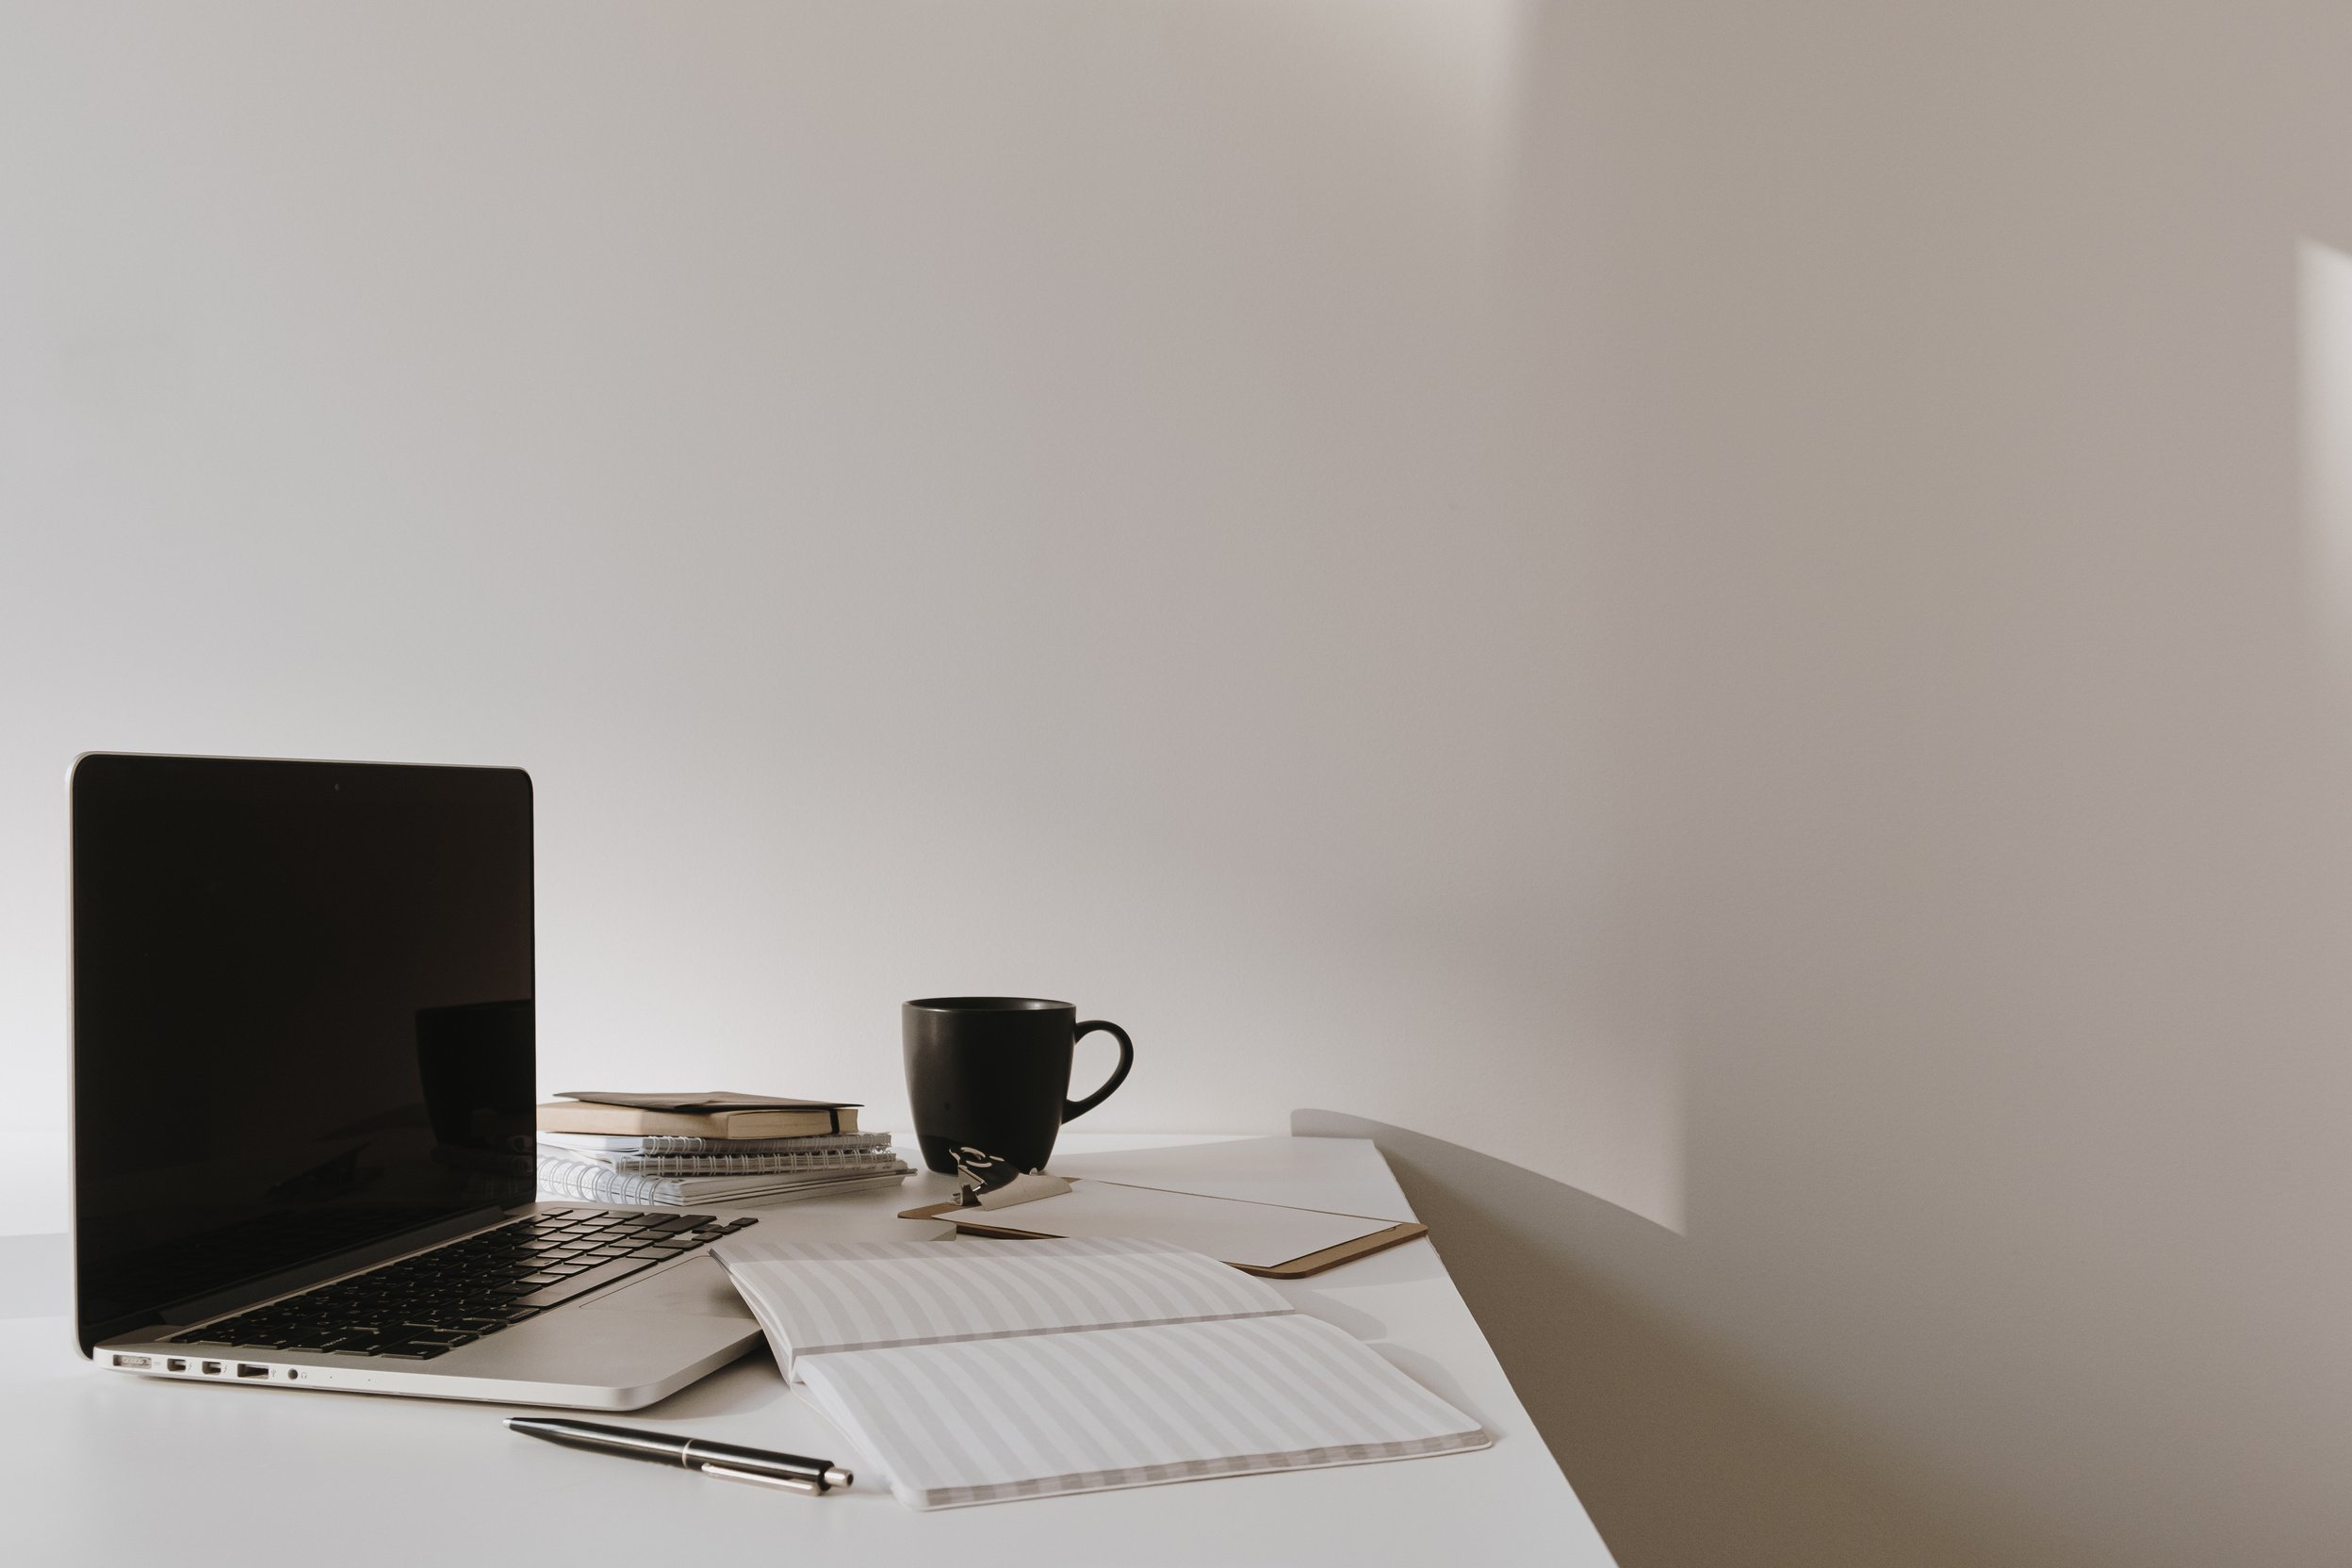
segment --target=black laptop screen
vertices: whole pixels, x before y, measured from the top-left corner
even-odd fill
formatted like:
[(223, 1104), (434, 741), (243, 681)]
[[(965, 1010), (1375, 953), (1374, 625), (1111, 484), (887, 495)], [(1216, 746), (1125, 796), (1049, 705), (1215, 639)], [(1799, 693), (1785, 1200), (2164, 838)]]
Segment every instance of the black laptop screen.
[(81, 1343), (201, 1315), (206, 1302), (401, 1233), (532, 1197), (533, 1001), (531, 787), (520, 771), (93, 755), (79, 763), (73, 784), (75, 1263)]

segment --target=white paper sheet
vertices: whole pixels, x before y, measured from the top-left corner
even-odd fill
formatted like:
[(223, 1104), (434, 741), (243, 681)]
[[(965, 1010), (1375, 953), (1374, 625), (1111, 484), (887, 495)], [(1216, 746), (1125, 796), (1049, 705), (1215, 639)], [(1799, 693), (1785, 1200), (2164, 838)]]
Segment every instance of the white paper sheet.
[(1335, 1214), (1078, 1178), (1071, 1192), (994, 1210), (973, 1221), (1058, 1236), (1150, 1238), (1201, 1252), (1229, 1264), (1271, 1266), (1393, 1227), (1395, 1220)]
[(778, 1363), (792, 1376), (802, 1356), (850, 1350), (1289, 1313), (1292, 1305), (1274, 1289), (1211, 1258), (1150, 1238), (1064, 1238), (1039, 1242), (799, 1242), (762, 1241), (756, 1227), (711, 1248), (769, 1336)]

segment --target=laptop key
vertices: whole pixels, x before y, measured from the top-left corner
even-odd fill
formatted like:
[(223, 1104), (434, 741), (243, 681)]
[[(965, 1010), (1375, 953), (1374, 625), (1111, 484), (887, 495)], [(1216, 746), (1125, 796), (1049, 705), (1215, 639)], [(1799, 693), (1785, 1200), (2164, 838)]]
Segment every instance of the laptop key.
[(607, 1263), (540, 1288), (516, 1299), (515, 1305), (541, 1308), (553, 1306), (653, 1266), (654, 1260), (631, 1258)]

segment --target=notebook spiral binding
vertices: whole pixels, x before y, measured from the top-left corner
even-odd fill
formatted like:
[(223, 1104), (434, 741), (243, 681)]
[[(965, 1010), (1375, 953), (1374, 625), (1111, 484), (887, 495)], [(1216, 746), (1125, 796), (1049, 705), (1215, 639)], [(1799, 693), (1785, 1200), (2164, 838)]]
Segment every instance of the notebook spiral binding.
[(878, 1150), (823, 1152), (789, 1154), (707, 1155), (701, 1154), (649, 1155), (626, 1154), (589, 1156), (579, 1151), (541, 1151), (540, 1158), (617, 1173), (654, 1176), (731, 1176), (833, 1170), (889, 1169), (896, 1159), (887, 1148)]

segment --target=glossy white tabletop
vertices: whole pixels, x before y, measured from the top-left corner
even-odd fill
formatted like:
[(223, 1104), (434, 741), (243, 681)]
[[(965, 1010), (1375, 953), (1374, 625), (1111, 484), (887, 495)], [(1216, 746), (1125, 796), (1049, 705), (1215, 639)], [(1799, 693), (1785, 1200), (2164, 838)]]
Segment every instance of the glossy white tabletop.
[[(904, 1509), (878, 1486), (807, 1499), (567, 1450), (506, 1432), (507, 1407), (167, 1380), (98, 1370), (74, 1353), (66, 1318), (50, 1313), (0, 1319), (0, 1559), (27, 1563), (382, 1564), (729, 1562), (1184, 1565), (1547, 1562), (1585, 1568), (1612, 1560), (1530, 1423), (1428, 1239), (1280, 1287), (1298, 1306), (1364, 1340), (1496, 1435), (1490, 1450), (1425, 1460), (1169, 1485), (923, 1513)], [(1054, 1169), (1403, 1219), (1412, 1215), (1372, 1145), (1337, 1139), (1157, 1140), (1069, 1133)], [(858, 1462), (761, 1352), (624, 1421)], [(903, 1237), (938, 1230), (891, 1217), (897, 1209), (946, 1197), (950, 1183), (926, 1173), (896, 1190), (754, 1210), (776, 1232)], [(56, 1267), (62, 1250), (11, 1252)]]

